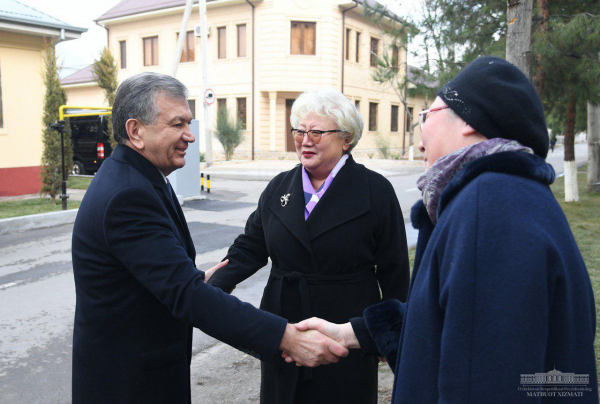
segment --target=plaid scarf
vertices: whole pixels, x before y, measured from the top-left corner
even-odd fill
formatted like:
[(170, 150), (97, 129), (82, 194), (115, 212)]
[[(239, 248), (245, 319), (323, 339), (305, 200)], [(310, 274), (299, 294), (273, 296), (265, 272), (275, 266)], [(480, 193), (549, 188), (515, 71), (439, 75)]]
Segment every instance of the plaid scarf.
[(439, 158), (417, 181), (418, 190), (421, 190), (424, 203), (431, 221), (435, 225), (438, 219), (438, 214), (437, 210), (440, 197), (443, 191), (459, 170), (461, 170), (468, 163), (480, 157), (500, 152), (515, 151), (520, 151), (533, 154), (533, 150), (520, 144), (518, 141), (499, 138), (494, 138), (489, 140), (464, 147), (454, 152)]

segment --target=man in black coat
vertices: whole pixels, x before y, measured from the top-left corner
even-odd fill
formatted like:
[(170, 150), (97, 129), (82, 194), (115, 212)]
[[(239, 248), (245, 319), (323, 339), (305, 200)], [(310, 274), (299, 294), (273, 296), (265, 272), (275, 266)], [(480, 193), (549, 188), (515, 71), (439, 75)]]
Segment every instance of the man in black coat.
[(175, 170), (184, 166), (187, 145), (195, 140), (189, 128), (191, 118), (185, 86), (172, 77), (153, 73), (143, 73), (125, 80), (118, 89), (113, 109), (113, 132), (119, 145), (94, 178), (81, 204), (74, 227), (72, 251), (77, 300), (74, 325), (72, 390), (74, 403), (191, 403), (190, 370), (193, 327), (198, 327), (206, 333), (263, 361), (273, 361), (283, 349), (300, 363), (311, 366), (335, 362), (349, 352), (342, 346), (317, 332), (302, 333), (278, 316), (262, 311), (205, 283), (205, 274), (195, 268), (195, 249), (181, 208), (166, 177)]

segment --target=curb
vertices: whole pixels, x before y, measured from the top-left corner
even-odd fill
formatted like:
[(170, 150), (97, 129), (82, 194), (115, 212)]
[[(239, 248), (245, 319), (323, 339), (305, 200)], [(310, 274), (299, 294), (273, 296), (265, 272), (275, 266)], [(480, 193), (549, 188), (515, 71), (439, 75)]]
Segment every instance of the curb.
[[(0, 219), (0, 235), (21, 232), (34, 229), (45, 228), (74, 223), (79, 209), (69, 209), (71, 210), (44, 213), (22, 216), (4, 219)], [(201, 200), (208, 198), (204, 195), (193, 197), (187, 197), (180, 200), (180, 204), (184, 206), (186, 201)]]
[(55, 226), (74, 223), (78, 210), (79, 209), (69, 209), (71, 210), (37, 214), (4, 219), (0, 219), (0, 235), (11, 233), (20, 232), (33, 229), (52, 227)]

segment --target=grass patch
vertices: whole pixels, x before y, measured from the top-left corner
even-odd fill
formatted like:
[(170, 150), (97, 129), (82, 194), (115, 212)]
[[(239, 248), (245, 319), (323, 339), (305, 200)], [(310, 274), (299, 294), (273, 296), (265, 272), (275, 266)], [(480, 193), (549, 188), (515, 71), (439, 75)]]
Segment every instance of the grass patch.
[[(0, 202), (0, 219), (4, 219), (13, 217), (58, 211), (62, 210), (62, 201), (57, 198), (56, 202), (52, 203), (51, 199), (47, 198), (35, 198), (33, 199), (29, 199), (6, 201)], [(68, 201), (67, 209), (75, 209), (79, 207), (80, 203), (79, 201)]]
[[(575, 203), (568, 203), (564, 202), (565, 195), (564, 184), (564, 177), (557, 180), (552, 186), (552, 190), (567, 218), (588, 270), (594, 292), (596, 307), (596, 324), (600, 323), (600, 249), (598, 246), (598, 235), (600, 235), (600, 194), (587, 193), (587, 176), (581, 172), (587, 172), (587, 165), (580, 168), (578, 176), (579, 196), (579, 202)], [(597, 368), (600, 372), (600, 327), (596, 327), (595, 347)]]
[(67, 181), (67, 188), (72, 189), (78, 189), (87, 190), (91, 182), (92, 178), (88, 177), (76, 177), (70, 176), (68, 180)]

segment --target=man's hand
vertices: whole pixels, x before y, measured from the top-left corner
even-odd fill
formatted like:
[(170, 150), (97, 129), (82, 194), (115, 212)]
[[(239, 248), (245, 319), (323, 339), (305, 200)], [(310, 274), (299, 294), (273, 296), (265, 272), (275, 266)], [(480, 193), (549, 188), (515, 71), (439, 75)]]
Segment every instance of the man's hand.
[(287, 354), (286, 362), (290, 362), (295, 361), (298, 366), (314, 367), (325, 364), (337, 363), (340, 357), (344, 357), (348, 355), (348, 350), (335, 341), (314, 330), (300, 331), (294, 325), (288, 324), (283, 337), (279, 348)]
[(295, 325), (297, 329), (301, 331), (312, 330), (318, 331), (336, 341), (346, 348), (351, 349), (360, 349), (360, 345), (350, 323), (340, 324), (336, 324), (314, 317), (303, 321)]
[(229, 263), (229, 262), (228, 258), (227, 260), (221, 262), (215, 266), (205, 271), (205, 280), (204, 278), (205, 283), (207, 283), (212, 275), (219, 269), (225, 266)]

